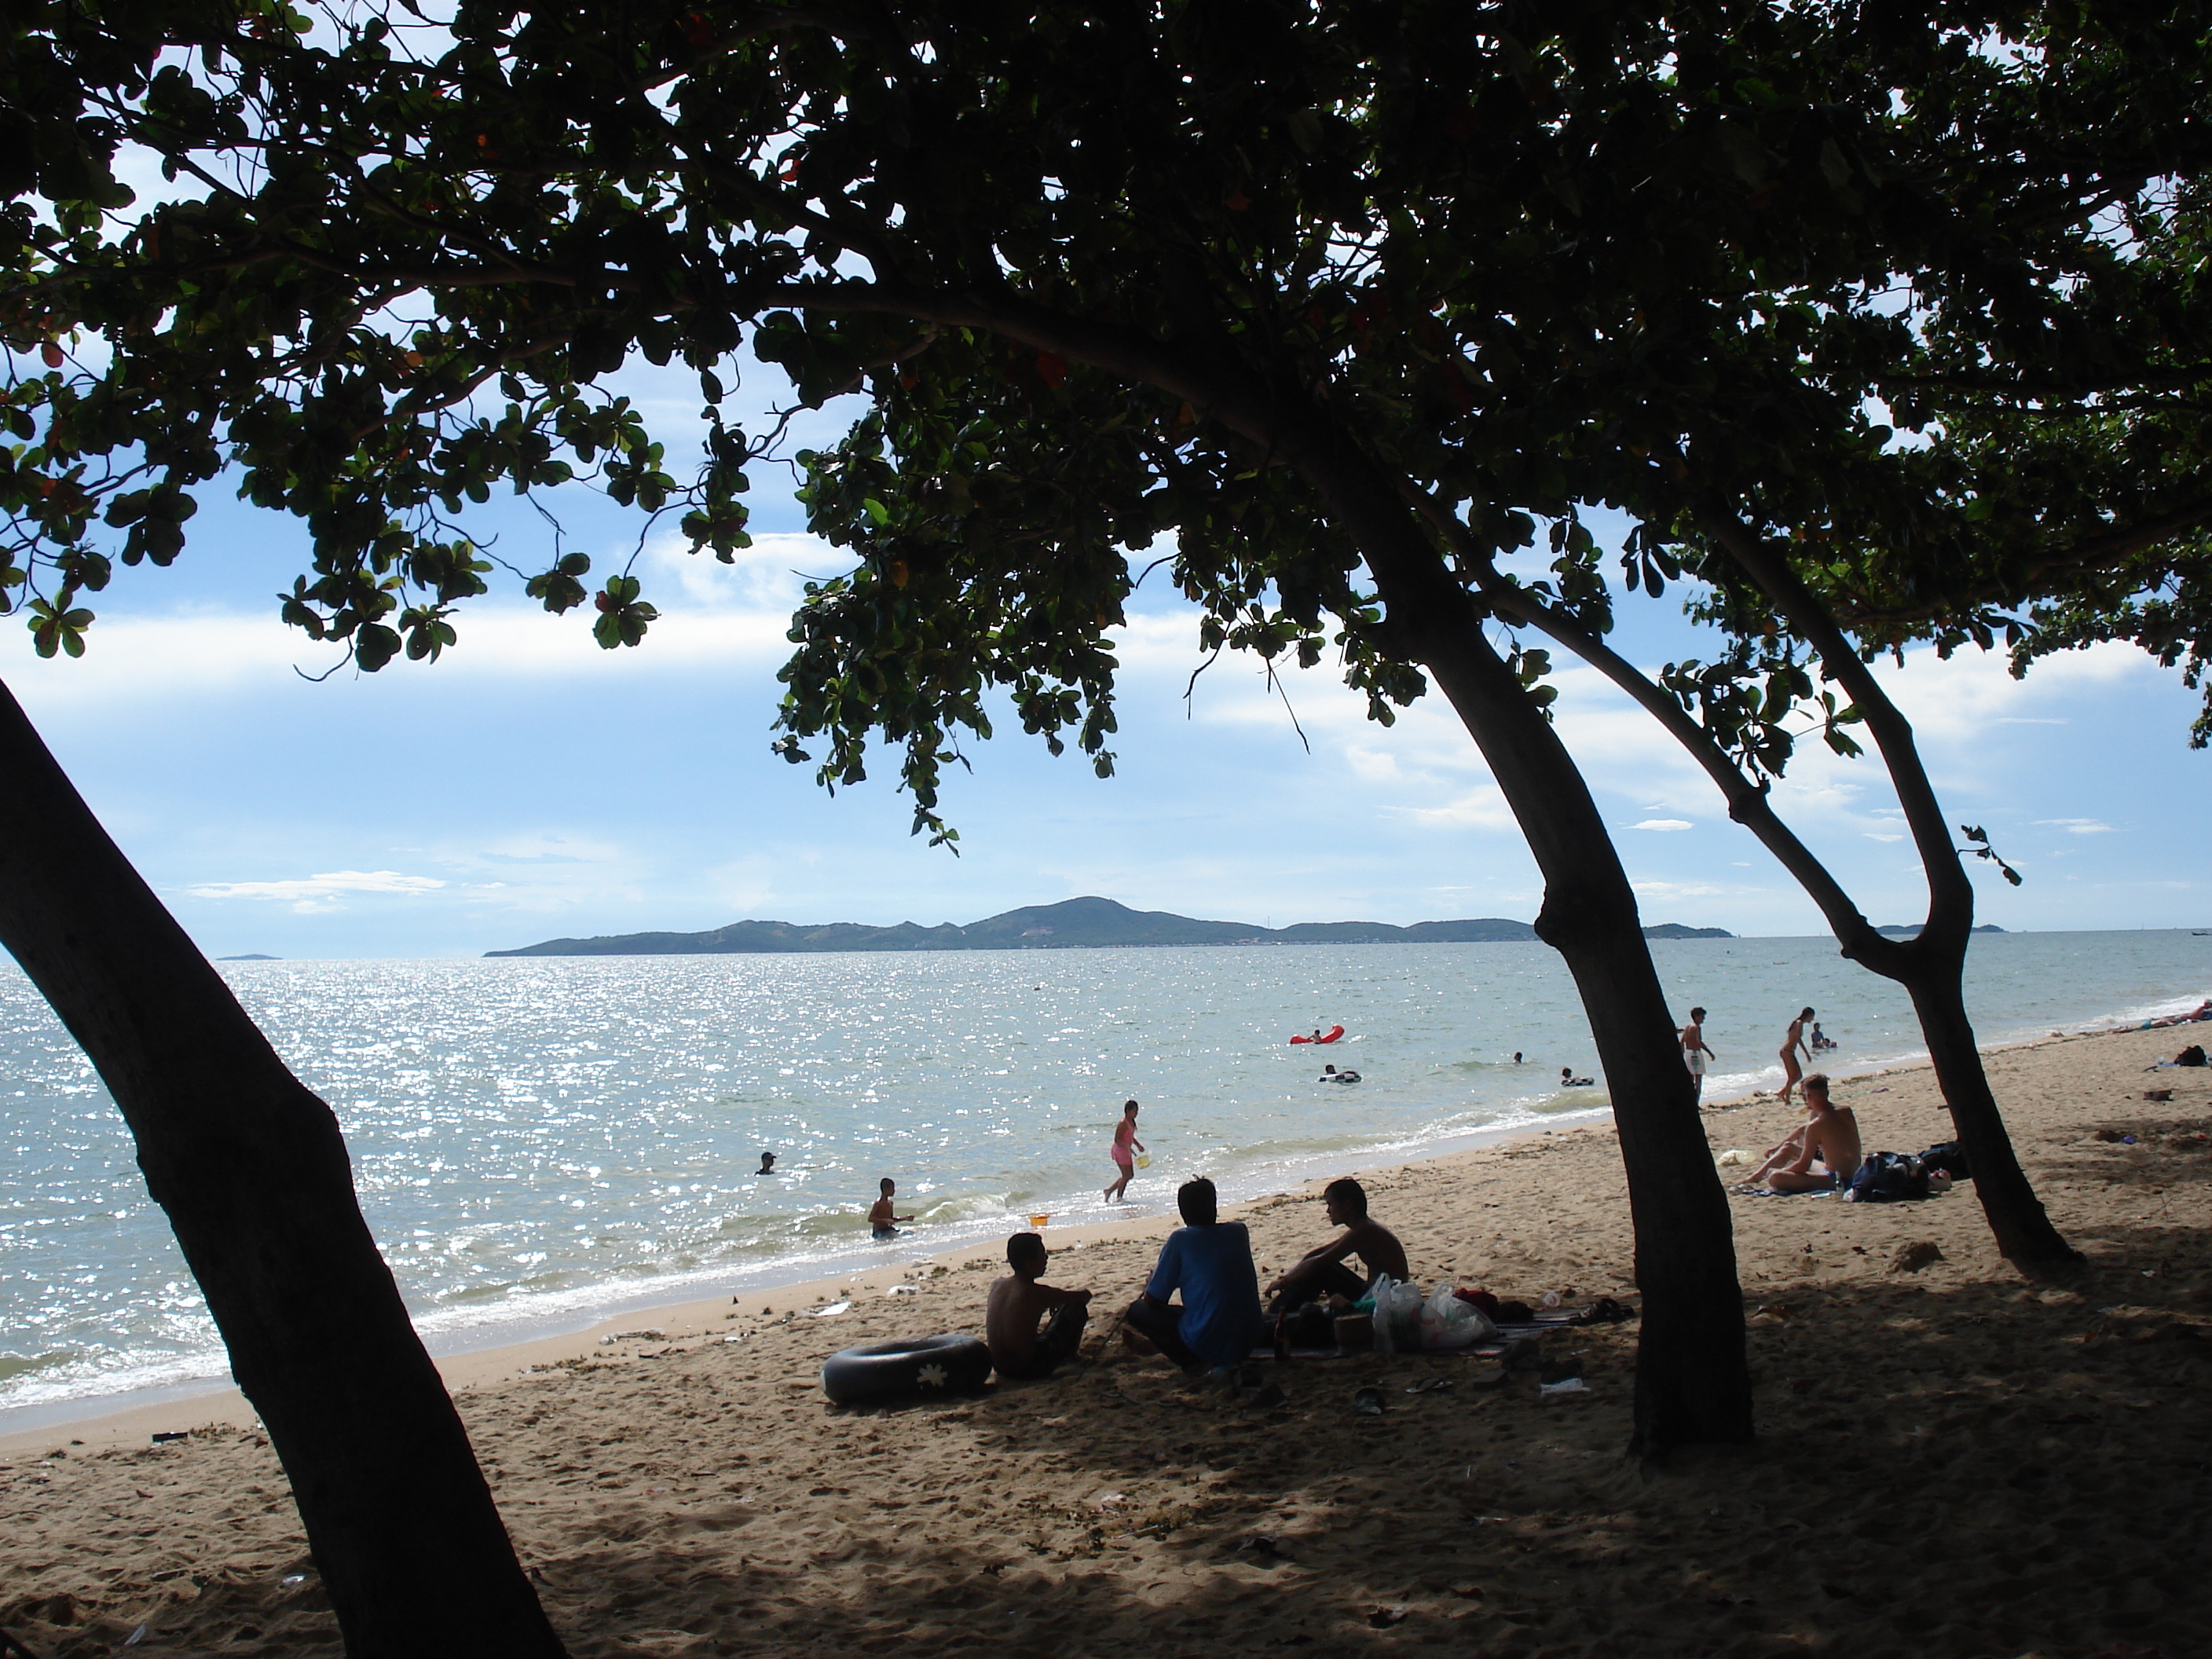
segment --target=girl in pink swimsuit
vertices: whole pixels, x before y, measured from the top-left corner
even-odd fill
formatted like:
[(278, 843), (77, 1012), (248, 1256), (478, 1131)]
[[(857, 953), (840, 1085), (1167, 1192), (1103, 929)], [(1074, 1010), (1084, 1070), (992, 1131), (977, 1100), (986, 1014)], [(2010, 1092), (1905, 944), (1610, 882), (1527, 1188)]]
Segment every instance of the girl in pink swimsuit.
[(1105, 1202), (1111, 1203), (1122, 1200), (1134, 1172), (1134, 1153), (1146, 1152), (1143, 1143), (1136, 1139), (1135, 1130), (1139, 1108), (1137, 1100), (1125, 1102), (1122, 1118), (1116, 1127), (1109, 1148), (1109, 1157), (1119, 1170), (1117, 1178), (1103, 1189)]

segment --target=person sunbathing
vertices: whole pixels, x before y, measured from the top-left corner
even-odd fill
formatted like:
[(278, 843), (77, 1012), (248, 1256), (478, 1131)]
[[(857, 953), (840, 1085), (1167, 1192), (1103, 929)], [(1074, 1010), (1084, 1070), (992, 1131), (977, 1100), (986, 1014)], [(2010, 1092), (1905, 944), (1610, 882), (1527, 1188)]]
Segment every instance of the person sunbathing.
[(1852, 1110), (1835, 1106), (1830, 1099), (1828, 1078), (1816, 1072), (1801, 1079), (1809, 1119), (1770, 1152), (1747, 1184), (1756, 1187), (1763, 1183), (1778, 1192), (1800, 1193), (1839, 1189), (1846, 1186), (1863, 1159), (1863, 1143)]
[(1010, 1236), (1006, 1250), (1012, 1273), (993, 1282), (987, 1301), (986, 1341), (999, 1376), (1010, 1381), (1048, 1378), (1059, 1364), (1074, 1357), (1082, 1337), (1092, 1291), (1059, 1289), (1039, 1282), (1049, 1260), (1042, 1237), (1033, 1231)]
[[(1365, 1294), (1381, 1273), (1401, 1280), (1410, 1277), (1406, 1255), (1398, 1237), (1369, 1217), (1365, 1191), (1355, 1179), (1345, 1178), (1330, 1182), (1322, 1196), (1328, 1223), (1346, 1231), (1313, 1250), (1267, 1286), (1266, 1294), (1273, 1298), (1266, 1315), (1271, 1321), (1306, 1303), (1339, 1293), (1354, 1301)], [(1358, 1255), (1366, 1270), (1364, 1278), (1344, 1264), (1346, 1257)]]

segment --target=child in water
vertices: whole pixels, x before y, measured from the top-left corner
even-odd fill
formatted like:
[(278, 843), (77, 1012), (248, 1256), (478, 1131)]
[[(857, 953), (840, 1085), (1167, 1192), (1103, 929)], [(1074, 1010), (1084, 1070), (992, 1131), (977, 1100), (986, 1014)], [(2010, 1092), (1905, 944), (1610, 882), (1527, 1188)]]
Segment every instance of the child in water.
[(873, 1238), (879, 1242), (888, 1241), (900, 1237), (900, 1230), (894, 1223), (912, 1223), (915, 1216), (894, 1214), (896, 1184), (892, 1179), (886, 1177), (880, 1182), (880, 1197), (867, 1212)]

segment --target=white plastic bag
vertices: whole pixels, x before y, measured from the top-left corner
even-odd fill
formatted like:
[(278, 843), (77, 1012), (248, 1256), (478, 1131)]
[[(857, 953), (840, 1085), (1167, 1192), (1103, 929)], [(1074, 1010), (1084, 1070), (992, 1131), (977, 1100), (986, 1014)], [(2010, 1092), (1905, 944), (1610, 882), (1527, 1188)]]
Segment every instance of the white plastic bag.
[(1395, 1280), (1387, 1274), (1380, 1274), (1372, 1287), (1375, 1352), (1387, 1353), (1417, 1346), (1420, 1340), (1419, 1320), (1423, 1304), (1418, 1286), (1409, 1282)]
[(1420, 1346), (1430, 1352), (1454, 1352), (1469, 1347), (1494, 1334), (1495, 1326), (1480, 1309), (1458, 1298), (1451, 1285), (1442, 1282), (1422, 1309), (1419, 1321)]

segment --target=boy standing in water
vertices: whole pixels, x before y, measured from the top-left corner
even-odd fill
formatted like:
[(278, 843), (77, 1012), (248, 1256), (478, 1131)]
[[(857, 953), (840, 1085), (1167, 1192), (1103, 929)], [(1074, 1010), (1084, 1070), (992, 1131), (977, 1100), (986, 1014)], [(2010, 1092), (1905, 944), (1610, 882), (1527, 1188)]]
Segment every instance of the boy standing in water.
[(880, 1182), (880, 1197), (867, 1212), (873, 1238), (879, 1243), (899, 1237), (899, 1229), (894, 1223), (911, 1223), (915, 1218), (912, 1215), (897, 1215), (894, 1213), (895, 1180), (886, 1177)]
[(1692, 1007), (1690, 1021), (1681, 1030), (1680, 1042), (1686, 1066), (1693, 1079), (1693, 1099), (1701, 1100), (1703, 1081), (1709, 1060), (1717, 1060), (1717, 1056), (1705, 1045), (1702, 1032), (1702, 1024), (1707, 1012), (1702, 1007)]
[(1143, 1143), (1136, 1139), (1135, 1131), (1139, 1108), (1138, 1102), (1133, 1099), (1125, 1103), (1122, 1119), (1115, 1128), (1109, 1149), (1109, 1157), (1119, 1170), (1118, 1177), (1103, 1189), (1104, 1200), (1110, 1204), (1122, 1200), (1134, 1171), (1134, 1154), (1146, 1152)]
[(1796, 1053), (1802, 1048), (1808, 1063), (1813, 1058), (1812, 1051), (1805, 1042), (1803, 1034), (1806, 1024), (1814, 1019), (1814, 1010), (1808, 1006), (1802, 1009), (1799, 1017), (1790, 1024), (1780, 1057), (1786, 1077), (1779, 1096), (1783, 1103), (1790, 1104), (1793, 1089), (1799, 1084), (1802, 1074)]

